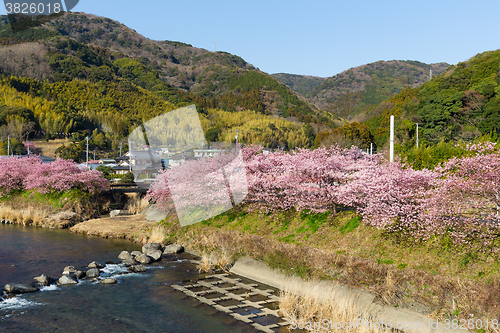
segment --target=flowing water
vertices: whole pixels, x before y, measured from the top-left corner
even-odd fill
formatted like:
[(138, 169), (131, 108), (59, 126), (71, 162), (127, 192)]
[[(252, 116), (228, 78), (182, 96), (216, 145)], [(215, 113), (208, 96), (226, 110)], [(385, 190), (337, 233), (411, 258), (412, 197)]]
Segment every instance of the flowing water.
[(90, 281), (82, 281), (78, 285), (58, 287), (54, 285), (42, 288), (40, 292), (26, 294), (9, 299), (0, 302), (0, 332), (194, 332), (255, 332), (254, 328), (195, 300), (173, 289), (170, 284), (199, 277), (194, 265), (189, 262), (190, 254), (180, 254), (149, 266), (146, 273), (119, 275), (127, 269), (118, 264), (117, 255), (123, 250), (131, 251), (140, 250), (140, 246), (129, 241), (104, 239), (74, 234), (66, 230), (59, 230), (0, 224), (0, 289), (7, 283), (33, 283), (33, 277), (45, 274), (54, 278), (59, 278), (64, 267), (70, 265), (80, 268), (95, 260), (107, 264), (103, 274), (115, 277), (119, 283), (112, 285), (104, 285)]

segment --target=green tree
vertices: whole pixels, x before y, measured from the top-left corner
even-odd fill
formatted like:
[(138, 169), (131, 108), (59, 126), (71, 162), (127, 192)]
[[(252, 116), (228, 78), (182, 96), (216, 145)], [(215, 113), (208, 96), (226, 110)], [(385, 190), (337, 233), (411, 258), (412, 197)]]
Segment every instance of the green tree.
[(120, 179), (120, 183), (126, 183), (124, 184), (130, 183), (134, 183), (135, 178), (133, 173), (132, 172), (129, 172), (125, 173), (124, 177)]

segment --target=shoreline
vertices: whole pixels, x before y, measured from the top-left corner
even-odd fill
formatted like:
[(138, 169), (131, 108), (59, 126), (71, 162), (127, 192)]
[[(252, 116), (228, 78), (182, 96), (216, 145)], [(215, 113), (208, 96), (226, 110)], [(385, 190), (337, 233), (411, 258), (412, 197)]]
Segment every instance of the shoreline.
[[(458, 333), (459, 329), (445, 329), (443, 322), (433, 321), (423, 314), (405, 309), (402, 310), (375, 302), (376, 296), (365, 291), (336, 283), (332, 281), (308, 281), (297, 278), (292, 278), (270, 267), (261, 261), (246, 257), (237, 259), (230, 269), (231, 273), (262, 283), (286, 292), (294, 292), (303, 295), (307, 294), (307, 290), (319, 286), (326, 290), (334, 288), (337, 303), (353, 301), (357, 310), (371, 318), (373, 322), (414, 323), (422, 323), (422, 329), (416, 330), (408, 329), (400, 331), (407, 332), (419, 332)], [(124, 234), (121, 228), (113, 231), (106, 228), (110, 218), (102, 218), (83, 222), (69, 229), (73, 232), (107, 238), (123, 238), (143, 243), (150, 241), (143, 228), (148, 224), (140, 224), (134, 229), (130, 229), (130, 233)], [(198, 251), (181, 244), (185, 247), (185, 252), (199, 257), (203, 255)], [(300, 286), (291, 289), (290, 283)], [(149, 227), (153, 228), (156, 224), (149, 222)], [(136, 223), (140, 223), (140, 219), (136, 219)], [(325, 301), (320, 298), (319, 302)], [(119, 218), (123, 223), (123, 218)]]
[[(203, 223), (187, 228), (182, 228), (168, 218), (159, 223), (147, 221), (144, 214), (114, 217), (103, 217), (84, 221), (69, 227), (70, 232), (106, 238), (126, 239), (136, 243), (144, 244), (150, 242), (158, 242), (163, 244), (176, 243), (183, 245), (188, 253), (201, 257), (210, 254), (208, 267), (212, 266), (217, 261), (217, 257), (224, 256), (226, 251), (233, 252), (229, 255), (235, 259), (242, 255), (232, 256), (237, 252), (225, 248), (225, 244), (217, 243), (218, 237), (223, 238), (233, 237), (232, 243), (238, 242), (238, 237), (245, 237), (233, 232), (229, 237), (230, 231), (214, 228), (208, 223)], [(380, 310), (385, 307), (386, 309), (416, 314), (418, 318), (425, 317), (437, 319), (442, 323), (445, 317), (437, 317), (421, 311), (414, 312), (411, 308), (402, 306), (396, 308), (384, 302), (376, 292), (373, 297), (377, 306), (371, 308)], [(257, 253), (250, 253), (250, 257), (261, 261), (259, 262), (277, 274), (282, 274), (281, 280), (286, 281), (290, 276), (284, 275), (282, 267), (271, 267), (267, 259)], [(371, 292), (365, 289), (347, 285), (339, 284), (349, 288), (355, 289), (362, 293)], [(268, 284), (265, 280), (256, 276), (248, 277), (262, 283)], [(255, 238), (252, 242), (258, 242), (263, 239), (252, 235), (246, 237)], [(314, 253), (322, 253), (320, 249), (316, 249)], [(395, 281), (393, 287), (397, 287), (398, 281)], [(267, 242), (277, 242), (268, 238)], [(210, 255), (216, 253), (215, 259)], [(291, 244), (284, 244), (285, 248)]]

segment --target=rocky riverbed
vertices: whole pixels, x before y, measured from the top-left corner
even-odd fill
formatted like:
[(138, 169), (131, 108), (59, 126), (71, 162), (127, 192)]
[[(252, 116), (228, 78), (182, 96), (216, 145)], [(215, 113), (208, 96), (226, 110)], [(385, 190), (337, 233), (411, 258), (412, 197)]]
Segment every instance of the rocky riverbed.
[[(31, 284), (15, 283), (8, 283), (3, 288), (3, 294), (0, 298), (0, 302), (13, 297), (18, 294), (30, 293), (39, 291), (41, 287), (45, 287), (54, 284), (58, 286), (76, 285), (82, 280), (90, 280), (104, 284), (113, 284), (117, 282), (115, 278), (109, 277), (103, 273), (107, 266), (97, 261), (93, 261), (84, 267), (65, 266), (59, 278), (53, 278), (43, 274), (32, 279), (37, 281)], [(147, 271), (145, 265), (160, 261), (163, 256), (172, 255), (182, 252), (185, 249), (180, 245), (174, 244), (164, 247), (159, 243), (148, 243), (142, 246), (142, 251), (132, 251), (130, 254), (127, 250), (119, 253), (118, 258), (122, 261), (123, 267), (128, 269), (119, 274), (139, 273)]]

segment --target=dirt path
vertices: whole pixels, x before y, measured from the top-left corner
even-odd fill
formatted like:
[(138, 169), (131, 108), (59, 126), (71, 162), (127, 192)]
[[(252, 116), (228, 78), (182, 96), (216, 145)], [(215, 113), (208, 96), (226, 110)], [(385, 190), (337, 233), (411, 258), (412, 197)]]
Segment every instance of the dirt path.
[(121, 238), (139, 242), (144, 238), (148, 231), (154, 224), (154, 222), (147, 221), (145, 215), (132, 215), (128, 216), (108, 217), (89, 220), (80, 223), (70, 228), (70, 231), (83, 234), (97, 236), (105, 238)]

